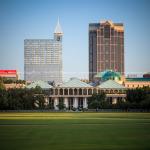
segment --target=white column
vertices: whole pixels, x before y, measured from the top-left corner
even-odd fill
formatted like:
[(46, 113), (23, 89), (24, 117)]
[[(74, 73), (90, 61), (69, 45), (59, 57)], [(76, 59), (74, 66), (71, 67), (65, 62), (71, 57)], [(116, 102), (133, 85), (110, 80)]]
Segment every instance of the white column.
[(64, 98), (64, 103), (66, 107), (67, 109), (68, 107), (68, 98)]
[(125, 97), (122, 97), (122, 101), (125, 102), (126, 101)]
[(59, 108), (57, 106), (59, 102), (59, 100), (56, 96), (54, 99), (54, 108), (55, 110), (59, 110)]
[(87, 98), (85, 98), (87, 97), (83, 98), (83, 108), (88, 108)]
[(117, 102), (117, 98), (113, 97), (115, 98), (112, 98), (112, 104), (116, 104)]
[(55, 95), (55, 89), (53, 89), (53, 95)]
[(92, 89), (92, 93), (91, 96), (93, 93), (93, 87)]
[(47, 106), (49, 103), (49, 97), (45, 97), (45, 105)]
[(75, 96), (73, 106), (74, 108), (78, 108), (78, 98), (76, 97)]

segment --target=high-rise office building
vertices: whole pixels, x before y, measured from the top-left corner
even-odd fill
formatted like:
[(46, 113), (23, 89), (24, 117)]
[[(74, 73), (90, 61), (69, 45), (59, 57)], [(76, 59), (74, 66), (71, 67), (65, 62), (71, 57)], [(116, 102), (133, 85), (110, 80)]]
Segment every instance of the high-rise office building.
[(62, 38), (63, 34), (59, 21), (59, 19), (55, 29), (54, 35), (54, 39), (25, 39), (24, 42), (24, 76), (25, 80), (30, 81), (42, 80), (45, 81), (53, 81), (57, 84), (63, 83), (62, 82)]
[(105, 70), (111, 70), (119, 72), (122, 74), (124, 74), (124, 28), (123, 23), (114, 23), (111, 21), (103, 21), (99, 23), (90, 23), (89, 26), (89, 80), (92, 81), (95, 74), (99, 72), (101, 72)]

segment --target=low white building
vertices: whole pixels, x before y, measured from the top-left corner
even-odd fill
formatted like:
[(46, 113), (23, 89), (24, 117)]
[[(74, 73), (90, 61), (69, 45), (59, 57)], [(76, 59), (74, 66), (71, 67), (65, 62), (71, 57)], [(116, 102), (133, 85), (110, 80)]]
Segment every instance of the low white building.
[[(117, 100), (125, 100), (126, 96), (126, 88), (122, 85), (118, 83), (113, 80), (108, 80), (96, 87), (94, 87), (76, 78), (72, 78), (67, 82), (66, 82), (59, 86), (54, 87), (50, 86), (44, 82), (40, 81), (40, 85), (39, 83), (38, 86), (42, 85), (41, 86), (42, 89), (46, 89), (47, 90), (49, 94), (46, 96), (45, 95), (46, 104), (48, 104), (51, 106), (56, 110), (58, 110), (58, 104), (61, 103), (59, 102), (64, 103), (65, 107), (70, 110), (74, 108), (74, 109), (83, 108), (87, 109), (88, 107), (88, 97), (90, 97), (95, 93), (99, 93), (99, 94), (103, 92), (106, 93), (106, 100), (108, 100), (111, 102), (109, 103), (116, 104), (117, 102)], [(29, 88), (35, 88), (35, 83), (32, 83), (32, 84), (27, 87)]]

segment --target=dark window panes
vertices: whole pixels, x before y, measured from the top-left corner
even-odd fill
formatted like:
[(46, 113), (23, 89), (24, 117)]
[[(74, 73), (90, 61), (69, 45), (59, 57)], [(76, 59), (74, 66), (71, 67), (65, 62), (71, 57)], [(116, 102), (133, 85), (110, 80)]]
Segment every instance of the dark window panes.
[(110, 26), (108, 25), (107, 24), (104, 28), (104, 38), (110, 38)]
[(114, 36), (114, 29), (111, 29), (111, 36)]
[(101, 36), (103, 36), (103, 29), (101, 29)]

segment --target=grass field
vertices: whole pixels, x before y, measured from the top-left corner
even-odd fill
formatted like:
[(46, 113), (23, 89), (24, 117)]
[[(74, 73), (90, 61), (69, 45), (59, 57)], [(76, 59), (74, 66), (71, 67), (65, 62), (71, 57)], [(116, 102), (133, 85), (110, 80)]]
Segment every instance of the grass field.
[(150, 150), (150, 113), (0, 113), (0, 149), (3, 150)]

